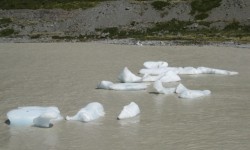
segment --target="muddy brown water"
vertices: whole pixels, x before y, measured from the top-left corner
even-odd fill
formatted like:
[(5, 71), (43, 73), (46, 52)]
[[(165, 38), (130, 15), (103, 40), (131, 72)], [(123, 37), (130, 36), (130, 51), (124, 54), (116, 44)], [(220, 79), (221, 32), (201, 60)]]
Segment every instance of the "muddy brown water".
[[(41, 44), (37, 43), (29, 44), (6, 44), (0, 43), (0, 150), (55, 150), (82, 149), (91, 150), (132, 149), (142, 150), (149, 149), (169, 149), (202, 150), (207, 149), (246, 150), (250, 149), (250, 56), (250, 49), (243, 48), (205, 46), (139, 46), (113, 45), (93, 43), (61, 43)], [(181, 76), (183, 84), (192, 89), (208, 89), (212, 91), (211, 96), (191, 100), (181, 99), (174, 95), (157, 95), (150, 92), (150, 88), (145, 91), (119, 91), (99, 90), (95, 89), (98, 82), (105, 80), (116, 82), (119, 73), (126, 65), (133, 73), (138, 73), (143, 66), (143, 62), (150, 60), (163, 60), (168, 62), (170, 66), (204, 66), (240, 72), (239, 75), (233, 76), (209, 75)], [(102, 103), (106, 112), (105, 117), (89, 123), (62, 121), (55, 124), (52, 128), (20, 127), (11, 127), (5, 124), (6, 113), (10, 110), (19, 106), (57, 106), (63, 116), (75, 114), (79, 109), (89, 103), (96, 101)], [(141, 114), (135, 118), (124, 120), (115, 120), (123, 106), (132, 101), (136, 102), (141, 109)]]

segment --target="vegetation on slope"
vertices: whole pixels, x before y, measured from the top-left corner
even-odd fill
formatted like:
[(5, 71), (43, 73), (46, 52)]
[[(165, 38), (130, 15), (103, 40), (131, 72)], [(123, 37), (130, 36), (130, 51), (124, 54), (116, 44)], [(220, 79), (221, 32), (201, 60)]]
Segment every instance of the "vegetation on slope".
[(205, 28), (196, 29), (188, 27), (193, 25), (193, 22), (187, 21), (179, 21), (175, 19), (167, 22), (160, 23), (156, 23), (153, 27), (141, 30), (127, 29), (121, 29), (117, 27), (101, 28), (96, 29), (97, 34), (88, 35), (72, 36), (54, 36), (51, 38), (58, 40), (64, 40), (69, 41), (74, 40), (83, 41), (97, 39), (103, 39), (101, 38), (108, 39), (106, 38), (114, 39), (133, 38), (139, 40), (179, 40), (194, 43), (219, 42), (230, 41), (244, 43), (250, 43), (250, 25), (240, 25), (240, 22), (234, 21), (227, 25), (223, 30), (219, 30), (214, 28), (208, 28), (212, 22), (206, 22), (202, 21), (194, 23), (202, 26)]
[(165, 1), (161, 1), (157, 0), (158, 1), (154, 1), (150, 4), (157, 10), (163, 10), (165, 7), (170, 5), (170, 1), (169, 3), (170, 0)]
[(4, 29), (0, 31), (0, 37), (4, 37), (9, 36), (15, 33), (14, 29)]
[(207, 12), (210, 11), (215, 8), (220, 6), (222, 0), (192, 0), (191, 5), (192, 8), (191, 13), (192, 15), (196, 14), (195, 19), (198, 20), (202, 20), (208, 17), (208, 16)]
[[(133, 38), (141, 40), (177, 40), (200, 41), (233, 41), (250, 42), (250, 25), (241, 25), (238, 21), (233, 21), (230, 23), (225, 23), (227, 24), (224, 29), (217, 29), (210, 26), (213, 22), (199, 21), (204, 19), (208, 17), (209, 11), (221, 5), (221, 0), (178, 0), (181, 1), (186, 1), (190, 2), (191, 6), (191, 14), (194, 15), (195, 20), (187, 21), (182, 21), (175, 19), (165, 22), (152, 23), (152, 26), (147, 28), (134, 28), (136, 26), (140, 24), (139, 22), (132, 21), (130, 26), (134, 27), (129, 29), (129, 25), (123, 28), (121, 27), (98, 28), (91, 34), (86, 35), (72, 36), (70, 32), (62, 34), (64, 36), (48, 34), (44, 35), (41, 33), (30, 33), (30, 38), (34, 39), (38, 39), (47, 36), (57, 40), (68, 40), (66, 41), (75, 40), (82, 41), (94, 39), (107, 38), (112, 38), (110, 39), (119, 38)], [(38, 9), (43, 8), (47, 9), (54, 8), (62, 8), (68, 10), (80, 8), (87, 8), (92, 7), (102, 1), (107, 1), (105, 0), (0, 0), (0, 9)], [(13, 29), (13, 21), (9, 18), (0, 18), (0, 37), (12, 37), (16, 36), (18, 32)], [(149, 0), (150, 4), (157, 10), (161, 11), (177, 0)], [(136, 0), (139, 1), (144, 1), (142, 0)]]

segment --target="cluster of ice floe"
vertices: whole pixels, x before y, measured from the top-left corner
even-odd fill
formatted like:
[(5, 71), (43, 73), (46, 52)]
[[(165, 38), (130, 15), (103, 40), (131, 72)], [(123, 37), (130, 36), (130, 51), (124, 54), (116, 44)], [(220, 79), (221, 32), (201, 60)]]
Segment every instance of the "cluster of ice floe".
[[(169, 67), (167, 62), (161, 61), (148, 61), (143, 64), (145, 67), (138, 72), (143, 76), (138, 76), (133, 73), (126, 67), (124, 68), (118, 76), (119, 83), (114, 83), (110, 81), (101, 81), (97, 86), (98, 89), (115, 90), (127, 91), (146, 90), (149, 85), (153, 82), (154, 92), (158, 94), (172, 94), (176, 93), (180, 98), (186, 98), (190, 99), (210, 95), (212, 91), (206, 90), (193, 90), (186, 88), (183, 84), (179, 83), (179, 85), (175, 87), (164, 87), (163, 83), (176, 82), (182, 81), (179, 74), (185, 74), (189, 75), (198, 74), (210, 74), (231, 75), (235, 75), (239, 73), (235, 72), (205, 67), (200, 67), (196, 68), (192, 67)], [(20, 107), (16, 109), (12, 110), (7, 113), (7, 117), (11, 125), (16, 126), (34, 126), (47, 128), (52, 126), (55, 122), (63, 119), (58, 108), (56, 107), (47, 107), (32, 106), (28, 107)], [(92, 121), (104, 116), (105, 114), (103, 106), (97, 102), (92, 102), (87, 105), (83, 108), (78, 111), (75, 116), (67, 116), (66, 120), (70, 121), (70, 120), (86, 122)], [(134, 102), (132, 102), (124, 107), (116, 119), (124, 119), (133, 117), (137, 116), (140, 112), (140, 107)]]
[(138, 72), (143, 75), (142, 77), (138, 76), (133, 73), (126, 67), (124, 68), (118, 76), (119, 83), (114, 83), (110, 81), (101, 81), (97, 86), (98, 89), (119, 90), (145, 90), (151, 83), (149, 82), (154, 82), (153, 84), (154, 92), (160, 94), (169, 94), (176, 93), (181, 98), (195, 98), (211, 94), (211, 91), (207, 90), (193, 90), (187, 89), (184, 85), (180, 84), (177, 87), (167, 88), (163, 86), (163, 83), (176, 82), (181, 81), (180, 75), (187, 75), (208, 74), (231, 75), (235, 75), (239, 73), (231, 71), (224, 70), (205, 67), (196, 67), (198, 68), (190, 67), (169, 67), (167, 62), (161, 61), (148, 61), (143, 64), (144, 68)]
[[(10, 125), (13, 126), (34, 126), (38, 127), (47, 128), (52, 127), (52, 125), (58, 121), (63, 120), (63, 118), (60, 113), (59, 109), (56, 107), (44, 107), (34, 106), (31, 106), (27, 107), (21, 107), (12, 110), (7, 113), (7, 117)], [(104, 110), (103, 105), (97, 102), (92, 102), (87, 105), (83, 108), (78, 111), (75, 116), (69, 117), (71, 116), (66, 116), (66, 120), (70, 121), (71, 120), (75, 121), (88, 122), (92, 121), (104, 116), (105, 114)], [(120, 119), (124, 119), (133, 117), (139, 114), (140, 112), (139, 106), (134, 102), (132, 102), (128, 105), (124, 106), (124, 107), (117, 118)]]

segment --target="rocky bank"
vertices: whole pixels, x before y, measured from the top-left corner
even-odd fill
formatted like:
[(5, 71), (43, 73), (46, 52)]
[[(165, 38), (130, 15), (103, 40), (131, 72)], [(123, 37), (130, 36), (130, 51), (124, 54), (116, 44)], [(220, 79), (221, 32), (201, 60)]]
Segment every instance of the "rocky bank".
[(80, 9), (68, 11), (60, 9), (53, 9), (49, 10), (47, 9), (29, 10), (25, 9), (19, 10), (0, 10), (0, 18), (9, 18), (11, 21), (7, 24), (0, 26), (0, 30), (13, 29), (14, 33), (10, 35), (0, 37), (0, 42), (38, 42), (51, 42), (61, 40), (65, 40), (65, 37), (81, 37), (82, 40), (95, 39), (105, 39), (109, 38), (110, 32), (102, 32), (108, 28), (116, 28), (124, 30), (130, 30), (143, 32), (145, 30), (153, 26), (157, 23), (170, 21), (174, 19), (181, 21), (188, 21), (194, 22), (185, 27), (186, 28), (195, 29), (210, 28), (222, 29), (229, 24), (236, 21), (243, 25), (250, 25), (250, 0), (222, 0), (220, 6), (215, 8), (208, 12), (208, 17), (202, 20), (204, 22), (210, 22), (209, 26), (206, 26), (198, 24), (199, 20), (195, 19), (195, 16), (190, 13), (192, 8), (189, 2), (177, 2), (166, 7), (162, 10), (158, 10), (153, 7), (149, 1), (138, 1), (122, 0), (120, 1), (108, 1), (100, 3), (95, 7), (84, 10)]

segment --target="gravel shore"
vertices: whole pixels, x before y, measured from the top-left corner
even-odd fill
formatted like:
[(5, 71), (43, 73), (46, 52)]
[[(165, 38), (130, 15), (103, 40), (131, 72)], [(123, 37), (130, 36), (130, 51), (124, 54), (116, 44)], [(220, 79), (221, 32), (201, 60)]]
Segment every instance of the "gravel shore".
[[(81, 9), (68, 11), (60, 9), (53, 9), (49, 10), (45, 9), (31, 10), (0, 10), (0, 18), (10, 18), (11, 23), (3, 26), (0, 25), (0, 30), (9, 29), (13, 29), (16, 33), (10, 36), (0, 37), (0, 42), (54, 42), (61, 41), (53, 39), (53, 37), (78, 37), (80, 36), (84, 39), (88, 39), (88, 37), (94, 35), (94, 39), (108, 39), (109, 33), (101, 33), (98, 29), (114, 28), (128, 30), (143, 31), (157, 23), (166, 22), (175, 19), (182, 21), (191, 21), (195, 23), (184, 28), (204, 29), (213, 28), (223, 29), (228, 24), (234, 21), (238, 22), (242, 25), (250, 25), (250, 1), (244, 0), (222, 0), (221, 5), (208, 12), (208, 17), (202, 21), (211, 23), (207, 28), (206, 26), (197, 24), (197, 20), (195, 20), (193, 15), (190, 14), (191, 10), (190, 2), (180, 2), (165, 8), (162, 10), (157, 10), (152, 7), (151, 3), (146, 1), (142, 2), (122, 0), (120, 1), (107, 1), (101, 3), (95, 7), (84, 10)], [(74, 42), (74, 38), (70, 40)]]

